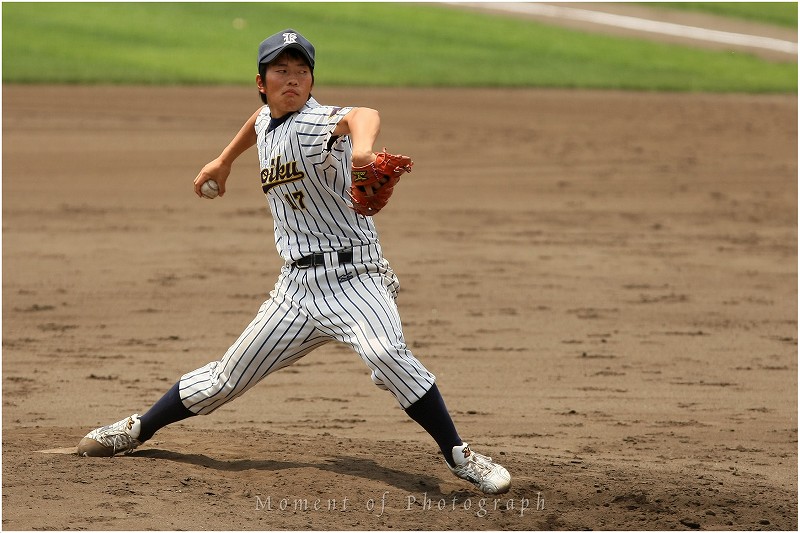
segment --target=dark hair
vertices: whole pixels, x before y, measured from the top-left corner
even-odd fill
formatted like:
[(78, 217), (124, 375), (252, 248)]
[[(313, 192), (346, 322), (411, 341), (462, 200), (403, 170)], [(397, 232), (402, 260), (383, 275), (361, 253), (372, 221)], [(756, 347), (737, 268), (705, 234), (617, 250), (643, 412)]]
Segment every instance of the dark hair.
[[(280, 59), (287, 58), (293, 60), (299, 60), (301, 61), (311, 68), (305, 55), (295, 48), (288, 48), (276, 57), (272, 62), (274, 62)], [(266, 87), (266, 73), (269, 63), (261, 63), (259, 66), (259, 74), (262, 80), (262, 82)], [(264, 105), (268, 104), (266, 94), (259, 92), (260, 98)], [(313, 86), (314, 79), (313, 68), (311, 69), (312, 79), (312, 84)]]

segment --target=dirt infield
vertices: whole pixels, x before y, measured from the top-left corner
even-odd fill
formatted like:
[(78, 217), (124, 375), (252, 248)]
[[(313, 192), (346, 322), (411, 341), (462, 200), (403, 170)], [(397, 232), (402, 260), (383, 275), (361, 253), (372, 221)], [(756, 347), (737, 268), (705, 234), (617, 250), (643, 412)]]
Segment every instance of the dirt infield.
[(385, 125), (378, 144), (414, 156), (415, 166), (377, 221), (386, 255), (402, 282), (399, 305), (410, 347), (434, 373), (464, 439), (503, 462), (514, 476), (514, 488), (501, 498), (484, 498), (446, 471), (431, 440), (371, 380), (359, 358), (343, 346), (325, 346), (217, 412), (167, 427), (131, 456), (98, 460), (40, 450), (71, 448), (91, 428), (148, 408), (182, 374), (221, 356), (257, 310), (276, 279), (280, 265), (252, 151), (237, 162), (224, 199), (196, 199), (190, 185), (201, 165), (217, 154), (259, 102), (254, 88), (40, 88), (12, 86), (3, 90), (3, 529), (383, 529), (797, 529), (797, 97), (528, 90), (316, 90), (321, 102), (379, 108)]

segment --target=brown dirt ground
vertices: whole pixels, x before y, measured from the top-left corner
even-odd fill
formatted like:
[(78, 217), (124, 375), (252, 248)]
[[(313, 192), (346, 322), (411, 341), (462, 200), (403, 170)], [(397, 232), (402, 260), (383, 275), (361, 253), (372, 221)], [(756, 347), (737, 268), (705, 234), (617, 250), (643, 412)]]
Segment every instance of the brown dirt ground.
[(214, 414), (167, 427), (132, 456), (93, 460), (39, 451), (72, 447), (92, 428), (148, 408), (182, 373), (219, 357), (252, 317), (274, 283), (281, 263), (274, 249), (271, 220), (258, 185), (256, 158), (249, 152), (237, 164), (224, 199), (197, 200), (190, 187), (197, 170), (227, 142), (258, 103), (255, 90), (236, 88), (55, 88), (8, 86), (3, 88), (3, 315), (2, 524), (4, 529), (358, 529), (797, 529), (797, 96), (646, 94), (589, 91), (320, 89), (314, 95), (323, 102), (369, 106), (381, 109), (384, 125), (379, 144), (415, 157), (415, 171), (401, 182), (389, 206), (377, 218), (386, 254), (403, 283), (399, 304), (410, 346), (435, 374), (463, 438), (507, 465), (515, 480), (509, 495), (485, 499), (445, 470), (429, 438), (372, 384), (360, 359), (342, 346), (325, 346)]

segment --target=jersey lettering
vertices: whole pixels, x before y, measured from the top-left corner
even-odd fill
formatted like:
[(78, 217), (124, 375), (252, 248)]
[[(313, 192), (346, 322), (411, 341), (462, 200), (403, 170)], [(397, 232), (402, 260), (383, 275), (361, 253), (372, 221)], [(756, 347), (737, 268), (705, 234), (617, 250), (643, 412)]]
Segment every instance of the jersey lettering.
[(304, 201), (304, 195), (303, 191), (297, 191), (291, 194), (287, 193), (284, 196), (287, 202), (293, 210), (300, 210), (306, 208)]
[(302, 179), (305, 177), (305, 173), (297, 169), (297, 161), (292, 161), (282, 164), (280, 154), (272, 159), (268, 168), (264, 168), (261, 172), (261, 179), (263, 192), (267, 194), (272, 187)]

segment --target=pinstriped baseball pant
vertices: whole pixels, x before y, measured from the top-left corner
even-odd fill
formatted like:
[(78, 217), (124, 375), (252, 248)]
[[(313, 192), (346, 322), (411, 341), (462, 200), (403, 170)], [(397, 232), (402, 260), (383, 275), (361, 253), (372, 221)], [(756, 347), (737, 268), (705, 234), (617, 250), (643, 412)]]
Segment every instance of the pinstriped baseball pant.
[(435, 378), (413, 355), (406, 346), (395, 301), (399, 284), (387, 261), (381, 258), (372, 261), (303, 269), (284, 265), (274, 289), (253, 320), (221, 359), (186, 374), (180, 380), (180, 393), (183, 404), (195, 414), (208, 414), (242, 394), (271, 373), (292, 364), (319, 346), (334, 340), (351, 346), (372, 371), (371, 378), (376, 385), (391, 392), (402, 408), (408, 408), (423, 396), (434, 384)]

